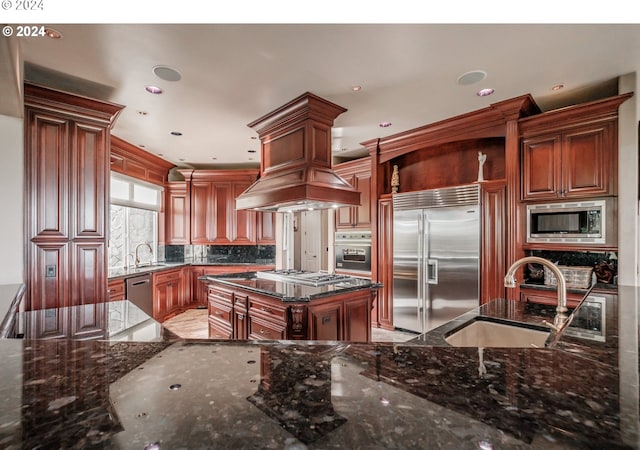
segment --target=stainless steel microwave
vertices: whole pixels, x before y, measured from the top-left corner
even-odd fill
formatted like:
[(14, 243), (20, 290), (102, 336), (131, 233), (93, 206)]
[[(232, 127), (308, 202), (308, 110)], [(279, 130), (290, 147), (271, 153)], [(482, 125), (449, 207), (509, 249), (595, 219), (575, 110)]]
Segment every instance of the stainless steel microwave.
[(616, 207), (614, 197), (598, 199), (559, 203), (530, 204), (526, 208), (527, 226), (526, 243), (557, 243), (582, 244), (615, 245), (617, 233), (615, 226)]

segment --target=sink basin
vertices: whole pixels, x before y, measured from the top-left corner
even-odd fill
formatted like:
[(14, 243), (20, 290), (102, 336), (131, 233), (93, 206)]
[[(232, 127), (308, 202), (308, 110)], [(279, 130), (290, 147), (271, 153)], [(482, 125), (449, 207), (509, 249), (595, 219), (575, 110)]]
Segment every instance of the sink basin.
[(535, 347), (544, 348), (546, 340), (550, 333), (550, 330), (545, 328), (527, 324), (508, 324), (484, 319), (486, 318), (479, 317), (466, 324), (445, 337), (445, 341), (451, 345), (457, 347), (515, 347), (524, 348)]

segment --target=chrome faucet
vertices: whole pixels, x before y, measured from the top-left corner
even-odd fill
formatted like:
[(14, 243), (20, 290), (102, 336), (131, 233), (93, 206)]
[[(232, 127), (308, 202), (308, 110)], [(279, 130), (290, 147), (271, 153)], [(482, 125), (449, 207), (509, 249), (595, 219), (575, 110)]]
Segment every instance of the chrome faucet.
[(516, 287), (515, 272), (517, 268), (526, 263), (536, 263), (545, 266), (554, 273), (557, 280), (557, 301), (556, 314), (553, 325), (545, 321), (543, 322), (552, 327), (555, 331), (559, 331), (566, 322), (568, 318), (567, 312), (568, 312), (566, 296), (566, 281), (564, 276), (557, 266), (550, 261), (541, 257), (529, 256), (515, 261), (508, 270), (504, 278), (504, 285), (507, 289)]
[(138, 267), (140, 263), (139, 250), (140, 246), (145, 246), (148, 248), (152, 255), (153, 255), (153, 250), (150, 244), (146, 242), (144, 242), (136, 245), (135, 250), (135, 267)]

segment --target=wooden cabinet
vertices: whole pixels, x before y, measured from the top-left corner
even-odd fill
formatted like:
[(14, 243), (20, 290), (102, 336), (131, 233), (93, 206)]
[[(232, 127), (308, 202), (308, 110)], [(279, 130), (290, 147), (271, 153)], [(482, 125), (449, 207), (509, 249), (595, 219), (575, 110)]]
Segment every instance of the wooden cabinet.
[(309, 313), (309, 338), (313, 340), (344, 340), (343, 331), (342, 317), (343, 319), (343, 305), (340, 303), (322, 304), (310, 305), (308, 309)]
[(125, 283), (124, 279), (117, 279), (108, 282), (108, 295), (109, 301), (118, 301), (126, 299), (125, 288)]
[(175, 165), (124, 140), (112, 135), (110, 149), (110, 167), (112, 171), (120, 173), (148, 182), (159, 185), (164, 185), (168, 179), (168, 173)]
[[(531, 288), (531, 289), (520, 287), (520, 301), (526, 302), (553, 305), (557, 305), (557, 291), (553, 291)], [(570, 309), (576, 307), (584, 295), (580, 294), (571, 293), (567, 292), (567, 305)]]
[(165, 243), (169, 245), (187, 245), (191, 243), (190, 208), (190, 198), (187, 183), (183, 182), (170, 182), (166, 184), (165, 195)]
[(108, 201), (109, 157), (110, 129), (123, 106), (65, 93), (25, 82), (24, 91), (25, 119), (25, 197), (26, 277), (25, 309), (29, 310), (85, 304), (105, 300), (107, 295), (106, 252)]
[[(248, 331), (249, 339), (262, 340), (260, 339), (279, 340), (288, 339), (289, 337), (287, 332), (288, 324), (289, 306), (276, 299), (273, 299), (253, 293), (247, 293), (248, 319)], [(243, 296), (247, 291), (241, 291)]]
[(522, 200), (556, 200), (566, 198), (573, 198), (616, 195), (617, 183), (617, 107), (628, 97), (619, 96), (612, 99), (569, 108), (526, 119), (521, 122), (522, 142)]
[(234, 294), (233, 321), (233, 339), (244, 340), (248, 339), (249, 334), (248, 327), (249, 320), (248, 319), (248, 296), (243, 294)]
[(161, 322), (178, 313), (181, 309), (183, 302), (185, 288), (183, 278), (185, 272), (181, 269), (176, 269), (153, 273), (153, 316), (157, 321)]
[(354, 206), (338, 208), (336, 212), (336, 229), (349, 229), (358, 228), (371, 229), (371, 191), (372, 187), (371, 162), (370, 156), (356, 160), (340, 164), (334, 165), (334, 171), (352, 185), (360, 194), (361, 204), (358, 206)]
[(258, 271), (271, 270), (276, 267), (272, 265), (254, 265), (222, 266), (205, 265), (203, 266), (191, 266), (190, 271), (191, 283), (188, 307), (206, 307), (208, 303), (208, 288), (207, 283), (199, 280), (200, 277), (208, 275), (217, 275), (225, 273), (251, 272)]
[(233, 309), (234, 293), (226, 287), (217, 286), (209, 286), (208, 291), (208, 311), (209, 337), (213, 339), (233, 339)]
[(256, 212), (256, 244), (263, 245), (276, 245), (276, 213), (270, 212), (260, 212)]
[(507, 243), (507, 228), (508, 230), (506, 207), (506, 180), (482, 182), (480, 186), (481, 218), (480, 278), (480, 305), (499, 298), (505, 298), (504, 275), (507, 269), (506, 265)]

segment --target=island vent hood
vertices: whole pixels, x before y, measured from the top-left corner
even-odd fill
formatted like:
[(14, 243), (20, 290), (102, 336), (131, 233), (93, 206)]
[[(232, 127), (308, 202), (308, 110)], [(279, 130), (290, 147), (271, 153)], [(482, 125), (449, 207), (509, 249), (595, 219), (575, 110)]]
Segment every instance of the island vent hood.
[(360, 193), (332, 170), (331, 131), (335, 118), (347, 110), (308, 92), (248, 125), (257, 131), (261, 144), (261, 167), (259, 179), (236, 198), (236, 209), (248, 209), (277, 212), (291, 212), (304, 210), (323, 209), (360, 205)]

